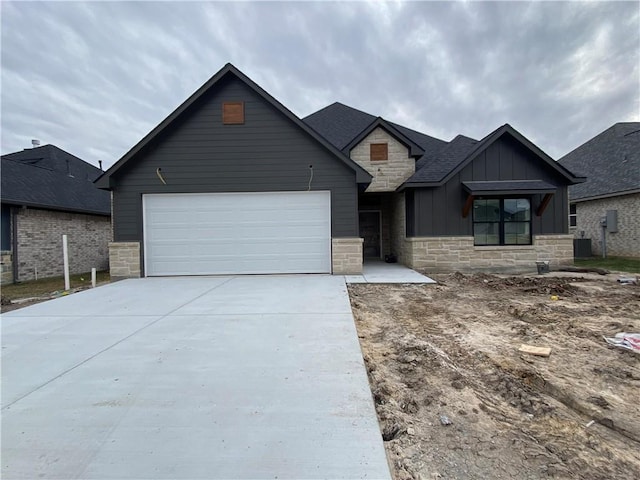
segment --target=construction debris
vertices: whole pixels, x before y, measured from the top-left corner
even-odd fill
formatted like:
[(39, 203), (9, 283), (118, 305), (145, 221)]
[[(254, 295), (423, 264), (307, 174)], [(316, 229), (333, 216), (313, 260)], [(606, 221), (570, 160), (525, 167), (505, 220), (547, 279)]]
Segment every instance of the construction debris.
[(605, 341), (611, 345), (633, 351), (640, 354), (640, 333), (630, 333), (622, 332), (617, 334), (613, 337), (603, 337)]
[(551, 347), (539, 347), (523, 344), (522, 343), (518, 350), (519, 352), (526, 353), (532, 355), (545, 357), (549, 357), (551, 352)]

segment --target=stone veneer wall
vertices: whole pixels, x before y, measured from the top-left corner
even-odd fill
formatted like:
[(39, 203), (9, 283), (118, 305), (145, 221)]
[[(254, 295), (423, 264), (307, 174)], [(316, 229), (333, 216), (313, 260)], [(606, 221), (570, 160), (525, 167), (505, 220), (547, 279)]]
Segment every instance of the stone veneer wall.
[(406, 215), (405, 211), (406, 205), (405, 196), (403, 192), (394, 194), (392, 202), (391, 229), (392, 229), (391, 240), (391, 250), (398, 258), (398, 262), (408, 265), (408, 261), (406, 249)]
[[(377, 128), (372, 132), (355, 147), (351, 150), (350, 155), (351, 159), (368, 171), (374, 177), (366, 192), (386, 192), (393, 191), (412, 175), (415, 171), (415, 160), (409, 156), (409, 149), (381, 128)], [(370, 161), (370, 147), (371, 143), (388, 143), (388, 161)]]
[(112, 280), (119, 280), (129, 278), (138, 278), (141, 276), (140, 253), (140, 242), (113, 242), (109, 244), (109, 255), (110, 275)]
[(618, 233), (607, 233), (607, 254), (614, 256), (640, 257), (640, 193), (576, 203), (576, 227), (572, 227), (575, 238), (581, 238), (581, 231), (585, 232), (584, 238), (591, 238), (592, 251), (593, 255), (602, 255), (600, 219), (605, 216), (607, 210), (618, 210)]
[(412, 268), (425, 269), (431, 272), (449, 272), (453, 271), (470, 272), (475, 271), (500, 272), (536, 270), (536, 261), (549, 261), (552, 267), (573, 263), (573, 235), (535, 235), (533, 245), (519, 246), (473, 246), (473, 237), (469, 236), (443, 237), (421, 237), (407, 238), (405, 244), (406, 257), (403, 263)]
[(1, 280), (0, 285), (9, 284), (13, 283), (13, 276), (12, 251), (0, 251)]
[(363, 252), (363, 238), (332, 238), (332, 274), (362, 274)]
[(109, 216), (103, 216), (25, 208), (18, 210), (15, 219), (17, 223), (17, 281), (26, 281), (35, 279), (37, 270), (37, 278), (43, 278), (63, 275), (62, 235), (66, 234), (68, 238), (69, 268), (71, 274), (88, 272), (93, 268), (105, 271), (108, 267), (108, 243), (111, 237), (111, 225)]

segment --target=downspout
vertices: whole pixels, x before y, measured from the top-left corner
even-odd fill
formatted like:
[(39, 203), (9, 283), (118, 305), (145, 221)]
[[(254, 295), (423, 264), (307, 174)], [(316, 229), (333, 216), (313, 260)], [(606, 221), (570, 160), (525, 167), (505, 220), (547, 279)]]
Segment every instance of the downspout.
[(12, 240), (12, 269), (13, 283), (17, 283), (18, 279), (18, 258), (17, 223), (17, 214), (16, 214), (18, 207), (11, 207), (11, 218)]

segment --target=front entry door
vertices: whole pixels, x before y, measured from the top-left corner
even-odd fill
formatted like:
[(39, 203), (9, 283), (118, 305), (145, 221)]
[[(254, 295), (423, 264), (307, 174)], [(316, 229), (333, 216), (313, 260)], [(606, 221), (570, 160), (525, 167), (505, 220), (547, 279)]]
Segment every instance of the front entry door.
[(363, 254), (364, 258), (381, 258), (380, 231), (380, 211), (363, 211), (359, 213), (359, 236), (364, 239), (363, 250)]

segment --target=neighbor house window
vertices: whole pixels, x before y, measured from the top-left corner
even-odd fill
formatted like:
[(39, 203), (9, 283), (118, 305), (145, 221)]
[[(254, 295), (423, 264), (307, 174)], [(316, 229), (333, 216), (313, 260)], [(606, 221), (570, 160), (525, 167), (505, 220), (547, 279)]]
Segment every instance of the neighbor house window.
[(1, 205), (1, 224), (0, 228), (1, 244), (1, 251), (8, 251), (12, 249), (11, 244), (11, 214), (10, 207), (6, 205)]
[(577, 205), (575, 204), (570, 204), (569, 222), (569, 226), (572, 227), (576, 227), (577, 225)]
[(530, 200), (525, 198), (480, 198), (474, 200), (473, 209), (473, 223), (474, 245), (531, 245), (531, 211)]
[(223, 124), (244, 124), (244, 102), (223, 102)]
[(384, 161), (388, 160), (388, 143), (371, 143), (370, 146), (370, 161)]

